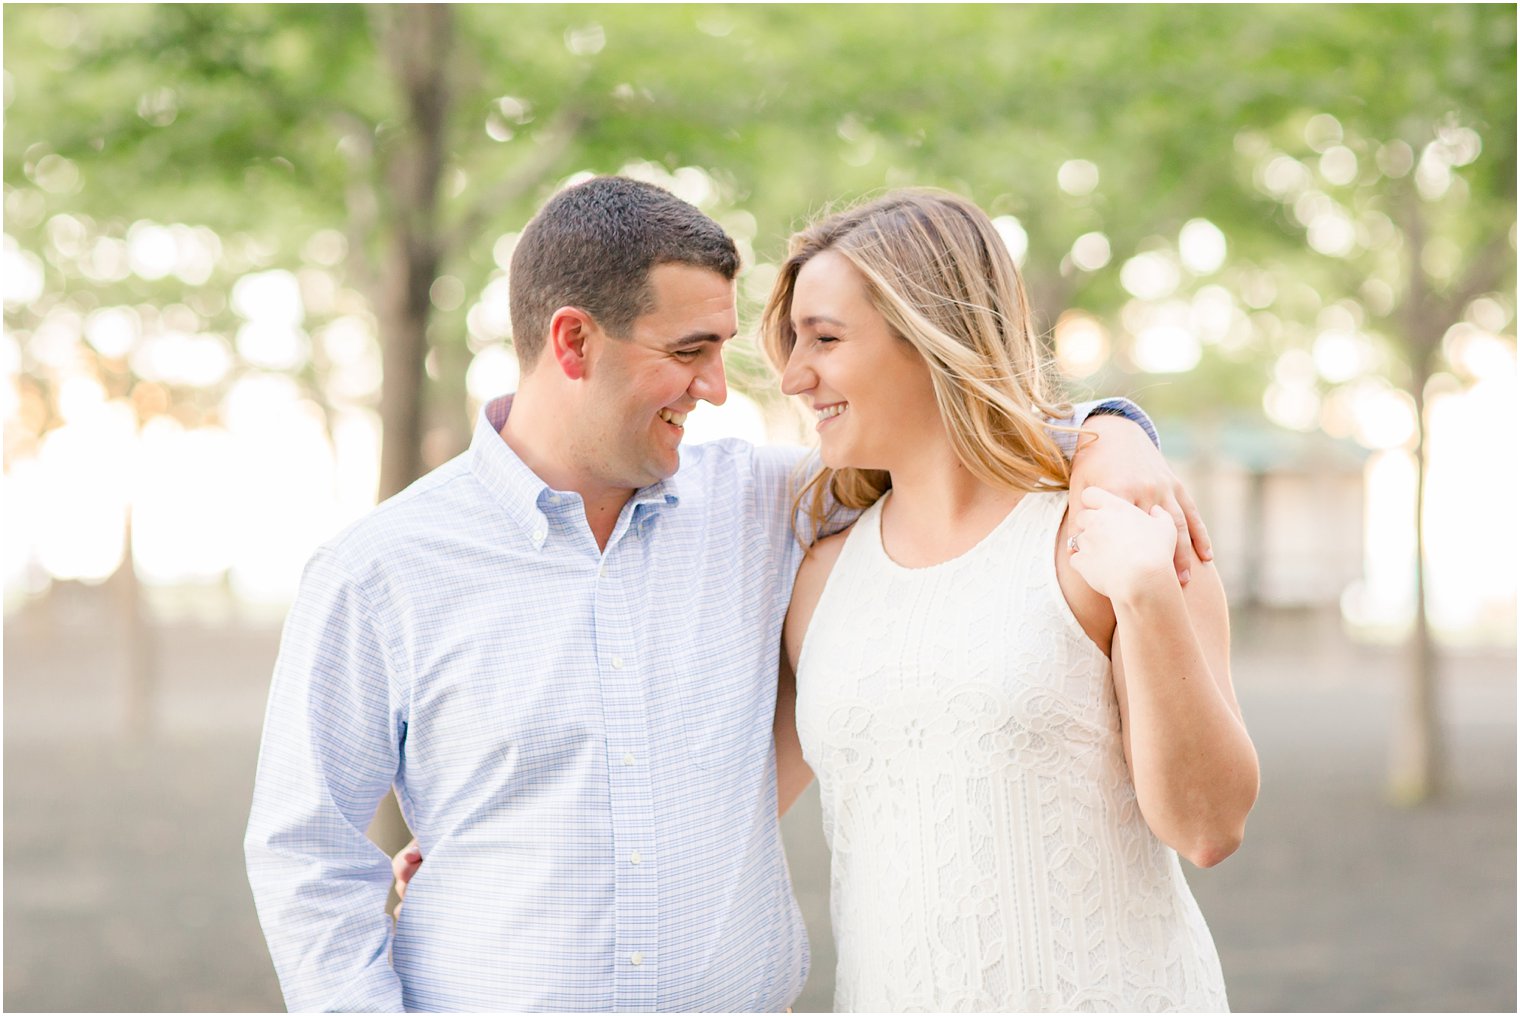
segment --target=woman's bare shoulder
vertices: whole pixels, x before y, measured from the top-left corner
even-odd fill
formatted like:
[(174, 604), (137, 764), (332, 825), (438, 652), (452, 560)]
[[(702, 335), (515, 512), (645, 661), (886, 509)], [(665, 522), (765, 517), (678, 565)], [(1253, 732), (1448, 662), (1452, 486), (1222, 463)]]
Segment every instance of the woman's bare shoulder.
[(844, 545), (849, 529), (817, 541), (809, 547), (798, 572), (783, 632), (784, 647), (791, 665), (796, 666), (805, 634), (833, 567)]
[(808, 548), (800, 569), (821, 572), (825, 578), (831, 570), (843, 547), (852, 527), (849, 527), (839, 532), (819, 539)]

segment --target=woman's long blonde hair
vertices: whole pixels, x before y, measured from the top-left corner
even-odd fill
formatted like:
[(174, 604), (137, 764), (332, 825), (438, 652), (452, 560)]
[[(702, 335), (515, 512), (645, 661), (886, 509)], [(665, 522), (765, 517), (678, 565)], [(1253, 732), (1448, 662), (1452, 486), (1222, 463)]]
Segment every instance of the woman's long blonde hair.
[[(761, 344), (778, 372), (783, 370), (797, 337), (790, 318), (795, 283), (803, 264), (826, 250), (846, 257), (864, 278), (869, 299), (896, 336), (914, 346), (929, 366), (934, 394), (954, 450), (973, 475), (991, 486), (1018, 491), (1065, 488), (1070, 466), (1045, 421), (1067, 417), (1070, 406), (1061, 400), (1033, 328), (1023, 281), (1001, 237), (985, 213), (964, 198), (935, 190), (902, 190), (822, 219), (795, 235), (762, 316)], [(807, 543), (821, 535), (836, 508), (865, 509), (891, 487), (886, 471), (822, 467), (804, 483), (797, 497), (798, 508), (806, 506), (811, 533), (799, 534)]]

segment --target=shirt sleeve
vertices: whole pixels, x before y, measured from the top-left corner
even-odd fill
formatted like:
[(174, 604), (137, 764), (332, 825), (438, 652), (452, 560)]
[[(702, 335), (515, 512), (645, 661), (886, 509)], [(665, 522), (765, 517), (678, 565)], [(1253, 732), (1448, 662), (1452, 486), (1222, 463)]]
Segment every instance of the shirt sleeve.
[(389, 859), (364, 835), (377, 806), (397, 776), (402, 727), (393, 702), (391, 672), (370, 604), (361, 588), (324, 550), (308, 566), (286, 624), (272, 682), (244, 851), (257, 910), (290, 1011), (402, 1011), (402, 987), (389, 962), (393, 923), (384, 910), (391, 878)]
[[(1159, 449), (1160, 445), (1159, 436), (1150, 418), (1136, 403), (1124, 398), (1110, 398), (1073, 404), (1072, 414), (1068, 419), (1050, 421), (1062, 427), (1078, 428), (1091, 416), (1101, 411), (1121, 416), (1139, 425)], [(1050, 431), (1068, 459), (1074, 455), (1078, 435), (1068, 431)]]

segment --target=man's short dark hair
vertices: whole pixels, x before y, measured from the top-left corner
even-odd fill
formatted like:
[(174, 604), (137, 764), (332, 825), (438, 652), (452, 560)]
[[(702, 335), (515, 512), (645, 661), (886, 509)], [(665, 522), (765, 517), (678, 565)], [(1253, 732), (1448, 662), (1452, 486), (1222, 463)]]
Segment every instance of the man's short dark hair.
[(622, 177), (598, 177), (566, 189), (550, 200), (527, 225), (513, 253), (510, 270), (510, 308), (515, 348), (524, 373), (535, 364), (548, 335), (551, 316), (560, 307), (573, 306), (588, 312), (612, 337), (625, 338), (636, 318), (654, 308), (654, 296), (648, 277), (652, 267), (673, 262), (708, 269), (732, 281), (740, 263), (735, 243), (716, 222), (691, 205), (659, 187)]

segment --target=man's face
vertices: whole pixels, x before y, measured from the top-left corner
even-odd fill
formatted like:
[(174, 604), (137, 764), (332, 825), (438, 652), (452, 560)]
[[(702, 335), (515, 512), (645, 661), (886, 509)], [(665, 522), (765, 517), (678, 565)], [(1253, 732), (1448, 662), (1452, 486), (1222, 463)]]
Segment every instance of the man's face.
[(588, 349), (586, 398), (581, 402), (578, 457), (594, 480), (613, 489), (639, 489), (675, 474), (679, 464), (678, 450), (686, 416), (701, 399), (718, 406), (726, 400), (726, 382), (721, 354), (722, 346), (738, 331), (733, 283), (714, 271), (687, 265), (663, 264), (652, 269), (648, 278), (655, 298), (653, 310), (636, 319), (628, 336), (618, 340), (598, 331)]

